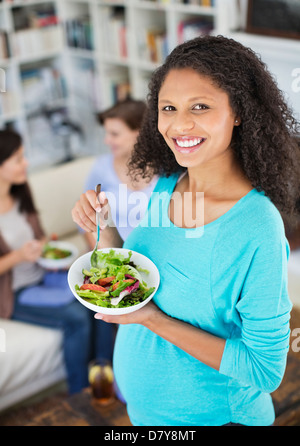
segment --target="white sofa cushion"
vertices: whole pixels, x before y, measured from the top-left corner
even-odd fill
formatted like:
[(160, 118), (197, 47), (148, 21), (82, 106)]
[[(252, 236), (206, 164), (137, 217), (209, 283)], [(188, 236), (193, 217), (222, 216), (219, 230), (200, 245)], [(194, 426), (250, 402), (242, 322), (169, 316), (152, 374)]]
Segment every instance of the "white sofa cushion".
[(71, 210), (83, 191), (85, 182), (90, 169), (96, 157), (84, 157), (68, 163), (46, 169), (39, 172), (34, 172), (29, 175), (29, 183), (31, 186), (35, 202), (37, 206), (43, 227), (47, 235), (57, 234), (59, 238), (66, 239), (66, 236), (77, 231), (77, 227), (72, 219)]
[(61, 331), (15, 321), (0, 319), (0, 334), (1, 338), (0, 349), (0, 410), (9, 405), (29, 396), (33, 392), (33, 388), (35, 392), (53, 384), (66, 376), (63, 364), (62, 337), (63, 336)]

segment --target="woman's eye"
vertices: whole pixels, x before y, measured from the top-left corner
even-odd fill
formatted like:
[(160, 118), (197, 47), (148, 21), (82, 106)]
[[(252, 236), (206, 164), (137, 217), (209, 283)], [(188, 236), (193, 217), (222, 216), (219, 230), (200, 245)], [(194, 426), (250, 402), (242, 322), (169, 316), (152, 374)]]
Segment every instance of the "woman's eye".
[(175, 107), (169, 105), (169, 106), (162, 107), (164, 108), (161, 110), (166, 111), (174, 111), (175, 109)]
[(204, 110), (209, 109), (207, 108), (209, 107), (204, 104), (197, 104), (192, 108), (195, 110)]

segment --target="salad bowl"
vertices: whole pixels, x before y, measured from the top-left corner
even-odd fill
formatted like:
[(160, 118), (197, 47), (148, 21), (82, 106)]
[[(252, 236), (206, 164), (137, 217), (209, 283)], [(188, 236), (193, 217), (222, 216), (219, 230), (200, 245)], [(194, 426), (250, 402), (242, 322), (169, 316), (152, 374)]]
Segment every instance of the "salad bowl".
[[(149, 302), (153, 297), (159, 286), (160, 280), (159, 271), (153, 262), (145, 256), (137, 252), (123, 248), (106, 248), (97, 251), (99, 258), (99, 271), (91, 267), (91, 257), (92, 251), (85, 254), (77, 259), (71, 266), (68, 273), (68, 284), (73, 294), (80, 303), (94, 312), (113, 315), (120, 315), (130, 313), (141, 308)], [(96, 304), (97, 299), (93, 293), (93, 289), (100, 288), (99, 283), (103, 284), (104, 279), (94, 280), (95, 286), (92, 284), (87, 284), (87, 280), (92, 272), (99, 274), (106, 270), (106, 262), (116, 263), (115, 269), (113, 266), (108, 275), (115, 274), (122, 277), (123, 262), (123, 258), (125, 266), (129, 268), (126, 275), (126, 279), (122, 282), (129, 282), (125, 291), (125, 295), (130, 293), (126, 290), (132, 290), (132, 286), (141, 289), (135, 290), (142, 294), (144, 292), (145, 298), (134, 300), (124, 298), (122, 302), (116, 306), (112, 305), (102, 306), (102, 304)], [(108, 292), (100, 293), (103, 297), (103, 301), (110, 302), (110, 297)], [(115, 287), (114, 283), (117, 279), (106, 287), (107, 290), (111, 290)], [(132, 285), (133, 280), (127, 278), (135, 279), (135, 283)], [(120, 279), (117, 283), (122, 283)], [(141, 285), (139, 288), (138, 281)], [(130, 263), (127, 262), (130, 258)]]
[(37, 263), (44, 268), (50, 270), (68, 269), (78, 256), (78, 250), (76, 246), (71, 243), (63, 241), (49, 241), (44, 248), (42, 255), (38, 260)]

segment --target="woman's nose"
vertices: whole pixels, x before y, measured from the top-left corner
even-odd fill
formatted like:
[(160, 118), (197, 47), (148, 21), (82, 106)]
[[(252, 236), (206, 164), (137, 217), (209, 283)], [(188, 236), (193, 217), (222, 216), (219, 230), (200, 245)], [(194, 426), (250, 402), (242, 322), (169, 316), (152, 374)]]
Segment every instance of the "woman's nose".
[(179, 113), (181, 112), (176, 112), (176, 117), (173, 123), (173, 127), (177, 132), (184, 133), (193, 129), (194, 127), (194, 122), (193, 118), (189, 113), (185, 112)]

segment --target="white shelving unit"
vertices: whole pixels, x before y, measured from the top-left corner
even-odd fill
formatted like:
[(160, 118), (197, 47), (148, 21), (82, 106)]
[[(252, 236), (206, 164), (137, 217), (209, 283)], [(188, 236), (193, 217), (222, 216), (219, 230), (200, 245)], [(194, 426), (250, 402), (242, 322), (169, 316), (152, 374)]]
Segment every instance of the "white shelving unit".
[[(49, 120), (49, 129), (42, 118), (48, 111), (66, 105), (66, 94), (64, 84), (64, 77), (61, 66), (64, 48), (63, 27), (62, 23), (56, 23), (55, 2), (48, 2), (38, 0), (34, 1), (1, 2), (0, 7), (0, 25), (2, 33), (0, 48), (0, 67), (6, 71), (6, 91), (0, 95), (0, 127), (13, 126), (22, 134), (28, 158), (33, 161), (33, 167), (62, 160), (64, 155), (58, 142), (59, 138), (53, 135), (50, 148), (47, 143), (48, 137), (52, 132)], [(38, 25), (37, 21), (46, 18), (37, 16), (33, 11), (44, 9), (49, 6), (52, 10), (48, 9), (48, 20), (55, 20), (46, 26)], [(7, 45), (4, 45), (3, 31), (5, 31)]]
[[(213, 0), (214, 6), (199, 6), (192, 4), (184, 4), (171, 0), (167, 2), (140, 0), (62, 0), (59, 7), (60, 15), (64, 21), (84, 15), (90, 18), (94, 45), (92, 50), (79, 49), (72, 47), (67, 50), (70, 57), (90, 58), (95, 63), (95, 70), (98, 74), (100, 87), (97, 94), (99, 108), (107, 107), (115, 101), (118, 91), (121, 97), (130, 89), (131, 95), (136, 98), (144, 99), (147, 92), (147, 87), (152, 71), (163, 61), (165, 57), (179, 42), (179, 27), (184, 28), (191, 33), (197, 34), (197, 22), (199, 27), (200, 21), (209, 23), (213, 31), (219, 33), (228, 29), (226, 24), (227, 20), (226, 4), (233, 0)], [(184, 26), (184, 22), (195, 22), (188, 25)], [(203, 34), (207, 31), (203, 29)]]
[[(189, 5), (180, 0), (30, 0), (4, 1), (0, 2), (0, 31), (6, 31), (11, 54), (9, 58), (4, 58), (0, 39), (0, 68), (5, 69), (7, 86), (5, 93), (0, 93), (0, 128), (12, 122), (25, 137), (25, 145), (32, 168), (38, 168), (44, 164), (49, 164), (63, 160), (69, 150), (75, 156), (98, 153), (101, 131), (95, 116), (96, 111), (112, 105), (116, 99), (124, 97), (129, 93), (136, 99), (145, 99), (151, 74), (177, 44), (200, 33), (207, 33), (230, 35), (237, 22), (236, 0), (191, 0)], [(41, 10), (46, 4), (53, 6), (58, 22), (49, 27), (22, 29), (17, 11), (24, 10), (31, 16), (33, 11)], [(50, 112), (60, 108), (67, 110), (67, 117), (76, 128), (68, 138), (68, 129), (63, 128), (52, 139), (43, 138), (43, 132), (47, 132), (44, 113), (51, 115), (52, 134), (56, 132), (57, 122), (63, 115)], [(50, 72), (55, 73), (54, 78), (60, 82), (60, 93), (46, 98), (33, 87), (35, 70), (43, 74), (51, 91)], [(294, 56), (299, 48), (299, 42), (291, 42), (289, 47)], [(250, 36), (239, 32), (237, 39), (246, 39)], [(35, 112), (29, 109), (35, 104), (41, 105)], [(262, 39), (256, 38), (256, 43)]]
[[(64, 160), (73, 151), (72, 156), (95, 153), (99, 150), (98, 143), (101, 130), (96, 122), (95, 112), (111, 105), (118, 99), (129, 95), (138, 99), (145, 99), (149, 80), (152, 72), (180, 40), (201, 32), (207, 32), (206, 22), (213, 32), (223, 32), (227, 29), (226, 20), (226, 3), (234, 0), (212, 0), (213, 6), (202, 6), (191, 4), (184, 4), (179, 1), (117, 0), (28, 0), (8, 2), (4, 0), (0, 4), (0, 31), (6, 31), (10, 55), (5, 59), (0, 51), (0, 67), (6, 71), (6, 92), (0, 95), (0, 126), (14, 125), (24, 137), (27, 154), (32, 169)], [(42, 12), (47, 4), (59, 20), (51, 26), (24, 25), (24, 20), (34, 16), (42, 17)], [(58, 121), (64, 117), (62, 109), (68, 110), (67, 119), (83, 132), (84, 138), (78, 131), (74, 147), (74, 134), (68, 136), (68, 129), (61, 127), (57, 135)], [(54, 89), (52, 76), (61, 82), (59, 94), (53, 94)], [(42, 76), (44, 81), (43, 88), (39, 89), (38, 76)], [(203, 4), (210, 3), (204, 0)]]

